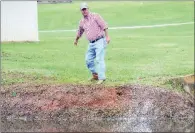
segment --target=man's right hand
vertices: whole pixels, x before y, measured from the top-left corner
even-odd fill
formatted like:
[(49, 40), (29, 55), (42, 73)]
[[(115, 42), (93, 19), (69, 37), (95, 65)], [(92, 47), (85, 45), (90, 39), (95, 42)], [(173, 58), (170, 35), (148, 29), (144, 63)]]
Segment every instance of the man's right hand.
[(81, 37), (77, 36), (75, 40), (74, 45), (77, 46), (79, 38)]
[(78, 42), (78, 40), (75, 40), (74, 45), (77, 46)]

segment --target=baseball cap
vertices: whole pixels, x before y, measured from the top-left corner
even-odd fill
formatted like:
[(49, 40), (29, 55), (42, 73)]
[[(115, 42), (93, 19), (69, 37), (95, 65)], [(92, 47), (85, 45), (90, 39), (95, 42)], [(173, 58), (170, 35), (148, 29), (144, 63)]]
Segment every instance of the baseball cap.
[(85, 8), (89, 8), (88, 7), (87, 3), (81, 3), (80, 8), (81, 10)]

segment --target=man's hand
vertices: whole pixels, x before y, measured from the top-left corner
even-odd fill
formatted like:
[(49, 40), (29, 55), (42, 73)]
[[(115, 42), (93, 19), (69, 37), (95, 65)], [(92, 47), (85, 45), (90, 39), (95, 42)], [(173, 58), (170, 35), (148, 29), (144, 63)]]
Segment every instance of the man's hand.
[(77, 46), (79, 38), (81, 37), (77, 36), (75, 40), (74, 45)]
[(74, 45), (77, 46), (78, 42), (78, 40), (75, 40)]
[(106, 41), (108, 45), (110, 41), (110, 37), (108, 36), (106, 36)]
[(104, 28), (106, 39), (107, 44), (109, 44), (110, 40), (110, 38), (108, 34), (107, 27), (105, 30)]

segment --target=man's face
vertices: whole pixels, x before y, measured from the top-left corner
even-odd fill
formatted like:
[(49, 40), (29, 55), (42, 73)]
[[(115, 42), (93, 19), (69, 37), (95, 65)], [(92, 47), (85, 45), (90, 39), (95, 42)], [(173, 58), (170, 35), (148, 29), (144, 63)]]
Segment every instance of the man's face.
[(83, 8), (81, 11), (83, 15), (84, 16), (88, 16), (89, 12), (87, 8)]

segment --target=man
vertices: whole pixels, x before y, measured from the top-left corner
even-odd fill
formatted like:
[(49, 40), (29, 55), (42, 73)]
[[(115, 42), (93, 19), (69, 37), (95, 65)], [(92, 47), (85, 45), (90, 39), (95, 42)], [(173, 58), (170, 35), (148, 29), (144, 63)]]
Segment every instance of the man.
[[(101, 16), (99, 14), (90, 12), (87, 4), (86, 3), (82, 3), (80, 6), (81, 14), (82, 12), (83, 17), (80, 21), (78, 30), (76, 38), (74, 44), (77, 45), (78, 43), (79, 38), (81, 38), (82, 34), (85, 32), (86, 37), (89, 41), (88, 52), (87, 50), (86, 56), (85, 58), (87, 67), (90, 71), (92, 74), (92, 79), (89, 80), (98, 80), (97, 84), (101, 84), (102, 83), (106, 80), (105, 69), (105, 60), (104, 62), (105, 54), (105, 50), (106, 46), (110, 41), (107, 30), (108, 28), (105, 22)], [(96, 66), (94, 61), (96, 58)]]

